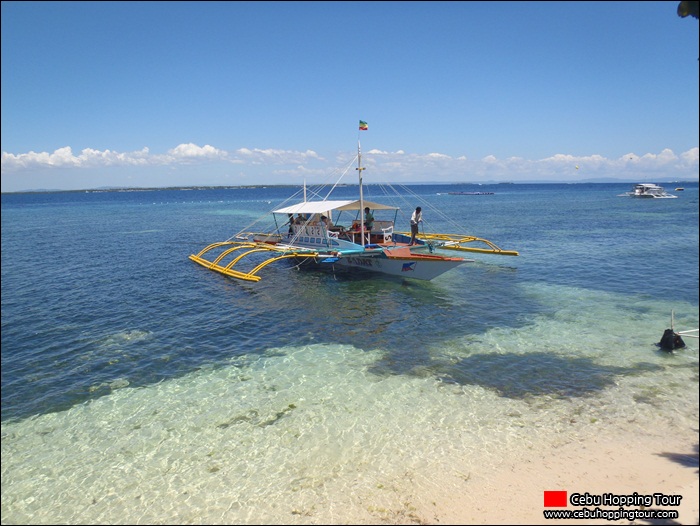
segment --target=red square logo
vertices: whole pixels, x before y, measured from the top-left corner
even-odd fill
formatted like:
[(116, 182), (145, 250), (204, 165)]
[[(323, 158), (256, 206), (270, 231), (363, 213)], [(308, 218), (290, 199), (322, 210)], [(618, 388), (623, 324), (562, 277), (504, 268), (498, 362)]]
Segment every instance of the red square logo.
[(544, 491), (544, 507), (567, 507), (567, 491)]

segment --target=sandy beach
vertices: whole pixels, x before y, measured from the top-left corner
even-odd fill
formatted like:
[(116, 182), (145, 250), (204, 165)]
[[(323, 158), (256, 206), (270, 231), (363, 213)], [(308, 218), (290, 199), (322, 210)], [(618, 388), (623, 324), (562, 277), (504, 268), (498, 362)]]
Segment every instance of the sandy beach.
[[(477, 473), (465, 481), (463, 494), (439, 498), (415, 510), (407, 523), (458, 524), (699, 524), (698, 491), (698, 436), (640, 436), (628, 440), (603, 438), (581, 443), (571, 443), (512, 462), (505, 459), (500, 469), (487, 473)], [(615, 495), (652, 495), (656, 493), (682, 496), (679, 506), (652, 506), (653, 509), (678, 510), (678, 519), (635, 520), (579, 519), (543, 519), (543, 509), (582, 509), (570, 505), (566, 508), (543, 508), (544, 490), (566, 490), (569, 496), (573, 493), (600, 495), (611, 493)], [(619, 509), (619, 507), (600, 506), (604, 509)]]

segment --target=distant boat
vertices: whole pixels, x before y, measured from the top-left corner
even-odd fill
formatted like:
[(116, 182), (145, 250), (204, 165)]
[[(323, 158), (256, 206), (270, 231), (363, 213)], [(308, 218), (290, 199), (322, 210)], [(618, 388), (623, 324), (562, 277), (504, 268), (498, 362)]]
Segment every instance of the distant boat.
[(684, 191), (684, 188), (682, 187), (679, 187), (675, 188), (675, 191)]
[(642, 183), (634, 185), (632, 191), (621, 194), (618, 196), (626, 196), (638, 198), (677, 198), (677, 196), (666, 192), (664, 188), (654, 183)]
[(448, 192), (448, 195), (494, 195), (494, 192)]

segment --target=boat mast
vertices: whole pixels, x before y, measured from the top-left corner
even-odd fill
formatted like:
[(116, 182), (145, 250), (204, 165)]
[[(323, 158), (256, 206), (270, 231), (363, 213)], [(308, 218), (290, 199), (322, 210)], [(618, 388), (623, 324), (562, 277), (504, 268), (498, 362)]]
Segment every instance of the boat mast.
[(356, 170), (358, 170), (359, 186), (360, 208), (360, 219), (361, 235), (362, 245), (364, 246), (365, 242), (364, 233), (365, 233), (364, 220), (364, 212), (363, 191), (362, 176), (362, 172), (365, 168), (361, 166), (361, 150), (359, 138), (358, 139), (358, 165)]

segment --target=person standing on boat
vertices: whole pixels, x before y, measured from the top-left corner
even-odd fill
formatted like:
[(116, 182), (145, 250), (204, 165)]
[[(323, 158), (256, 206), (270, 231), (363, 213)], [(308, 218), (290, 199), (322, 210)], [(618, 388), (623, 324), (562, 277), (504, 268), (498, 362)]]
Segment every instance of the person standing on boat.
[(416, 245), (416, 237), (418, 234), (418, 224), (423, 221), (422, 216), (422, 211), (421, 207), (417, 207), (413, 213), (410, 220), (411, 234), (411, 239), (409, 245), (410, 246)]
[(365, 224), (365, 227), (368, 232), (372, 232), (371, 231), (373, 227), (374, 218), (372, 213), (371, 212), (369, 207), (365, 207), (364, 212), (365, 212), (365, 216), (364, 220)]

